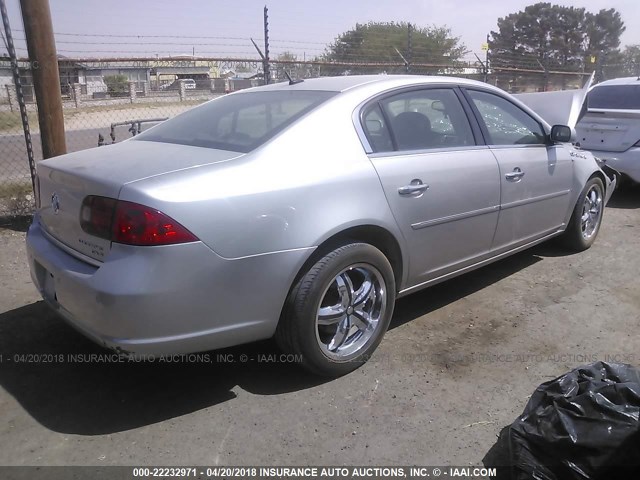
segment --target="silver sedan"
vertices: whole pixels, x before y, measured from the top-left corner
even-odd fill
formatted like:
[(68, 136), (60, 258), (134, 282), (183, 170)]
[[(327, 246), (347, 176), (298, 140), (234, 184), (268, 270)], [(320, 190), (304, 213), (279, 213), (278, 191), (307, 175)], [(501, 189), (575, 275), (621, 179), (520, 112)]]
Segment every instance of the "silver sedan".
[(301, 356), (304, 366), (318, 374), (343, 375), (365, 362), (380, 343), (391, 319), (396, 298), (472, 270), (559, 235), (572, 250), (584, 250), (594, 242), (602, 221), (604, 206), (615, 185), (599, 167), (591, 154), (571, 147), (572, 129), (559, 125), (552, 128), (535, 113), (499, 89), (474, 81), (442, 77), (396, 76), (345, 76), (271, 85), (230, 94), (190, 110), (128, 141), (43, 161), (38, 166), (38, 208), (26, 239), (32, 279), (46, 301), (76, 328), (103, 345), (131, 355), (181, 354), (209, 350), (274, 337), (283, 350)]

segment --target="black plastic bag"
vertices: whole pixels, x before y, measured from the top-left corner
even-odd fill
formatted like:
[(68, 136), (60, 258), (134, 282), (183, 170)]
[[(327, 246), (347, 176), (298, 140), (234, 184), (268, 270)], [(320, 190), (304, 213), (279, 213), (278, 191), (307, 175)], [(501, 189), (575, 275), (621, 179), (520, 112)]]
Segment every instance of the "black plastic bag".
[(484, 459), (485, 466), (504, 466), (506, 461), (509, 468), (500, 470), (500, 477), (514, 479), (566, 480), (573, 479), (587, 480), (614, 479), (620, 474), (638, 473), (633, 478), (640, 478), (640, 372), (632, 366), (597, 362), (589, 365), (579, 367), (564, 375), (540, 385), (532, 395), (523, 413), (512, 425), (501, 432), (501, 438)]

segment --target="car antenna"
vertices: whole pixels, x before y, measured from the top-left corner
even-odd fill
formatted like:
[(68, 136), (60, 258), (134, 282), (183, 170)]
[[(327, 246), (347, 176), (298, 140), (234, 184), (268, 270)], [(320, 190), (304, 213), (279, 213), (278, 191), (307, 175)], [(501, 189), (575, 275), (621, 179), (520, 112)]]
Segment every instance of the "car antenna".
[(304, 82), (304, 80), (302, 79), (293, 80), (290, 75), (286, 70), (287, 69), (283, 68), (283, 71), (285, 75), (289, 81), (289, 85), (292, 85)]
[[(293, 85), (295, 84), (304, 82), (304, 80), (303, 79), (293, 80), (287, 71), (283, 67), (283, 71), (285, 75), (289, 81), (289, 85)], [(259, 54), (263, 61), (266, 61), (265, 56), (252, 38), (250, 38), (251, 41)]]

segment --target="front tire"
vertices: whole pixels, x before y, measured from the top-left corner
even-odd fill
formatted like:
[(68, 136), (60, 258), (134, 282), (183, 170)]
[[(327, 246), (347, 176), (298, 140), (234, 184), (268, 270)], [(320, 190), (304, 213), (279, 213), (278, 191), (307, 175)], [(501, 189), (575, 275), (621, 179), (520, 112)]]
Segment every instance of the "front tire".
[(340, 376), (355, 370), (366, 362), (381, 341), (388, 327), (393, 313), (396, 289), (394, 274), (391, 265), (382, 252), (371, 245), (363, 243), (349, 243), (333, 250), (322, 257), (300, 278), (289, 294), (276, 333), (276, 341), (283, 351), (301, 356), (303, 367), (317, 374), (328, 376)]
[(594, 177), (588, 181), (577, 200), (571, 219), (563, 236), (565, 246), (574, 251), (578, 252), (588, 249), (595, 241), (601, 225), (604, 212), (604, 185), (600, 178)]

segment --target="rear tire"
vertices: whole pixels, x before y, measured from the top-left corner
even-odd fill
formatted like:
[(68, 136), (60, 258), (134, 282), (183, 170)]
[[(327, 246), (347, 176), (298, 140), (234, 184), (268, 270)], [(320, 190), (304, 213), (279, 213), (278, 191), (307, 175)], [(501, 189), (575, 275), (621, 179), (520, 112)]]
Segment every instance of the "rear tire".
[(396, 289), (394, 274), (391, 265), (382, 252), (371, 245), (363, 243), (350, 243), (337, 248), (320, 258), (296, 283), (288, 296), (276, 333), (276, 340), (282, 351), (299, 355), (302, 359), (302, 366), (313, 373), (326, 376), (341, 376), (358, 368), (366, 362), (381, 341), (388, 327), (393, 313)]
[(594, 243), (600, 228), (604, 212), (604, 206), (605, 191), (603, 183), (600, 178), (594, 177), (588, 181), (578, 198), (572, 214), (571, 219), (562, 238), (564, 245), (568, 248), (577, 252), (586, 250)]

